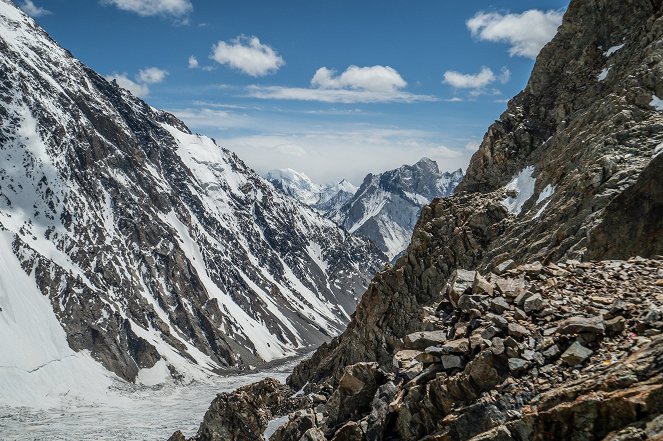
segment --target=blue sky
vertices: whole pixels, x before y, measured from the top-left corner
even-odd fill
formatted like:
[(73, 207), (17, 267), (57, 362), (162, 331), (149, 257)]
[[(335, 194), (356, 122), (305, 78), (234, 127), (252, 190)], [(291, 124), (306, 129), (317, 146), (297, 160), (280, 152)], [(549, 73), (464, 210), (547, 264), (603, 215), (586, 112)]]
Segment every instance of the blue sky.
[(503, 1), (381, 0), (244, 0), (240, 2), (181, 0), (17, 0), (62, 46), (95, 70), (129, 88), (153, 106), (175, 112), (193, 131), (214, 137), (218, 143), (234, 151), (258, 172), (287, 166), (304, 172), (319, 183), (347, 178), (358, 185), (366, 173), (381, 171), (428, 156), (437, 161), (442, 169), (464, 168), (489, 124), (506, 109), (506, 100), (524, 88), (539, 48), (552, 37), (569, 0), (507, 0)]

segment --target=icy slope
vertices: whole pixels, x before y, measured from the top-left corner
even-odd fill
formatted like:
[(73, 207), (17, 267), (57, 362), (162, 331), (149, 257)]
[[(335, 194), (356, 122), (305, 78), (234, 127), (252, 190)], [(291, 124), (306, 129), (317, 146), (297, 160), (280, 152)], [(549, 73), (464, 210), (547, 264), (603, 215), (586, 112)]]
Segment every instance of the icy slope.
[[(368, 280), (385, 258), (369, 242), (349, 235), (330, 221), (279, 192), (242, 163), (234, 154), (217, 146), (211, 139), (193, 135), (176, 117), (150, 107), (86, 67), (59, 46), (27, 16), (5, 0), (0, 0), (0, 220), (6, 262), (10, 253), (17, 258), (26, 278), (16, 281), (5, 272), (0, 275), (0, 322), (6, 322), (10, 305), (16, 305), (18, 293), (38, 289), (59, 322), (71, 352), (58, 339), (48, 349), (26, 341), (25, 347), (43, 355), (45, 359), (21, 365), (28, 370), (73, 352), (72, 363), (88, 351), (93, 359), (121, 378), (149, 383), (179, 379), (201, 378), (220, 369), (242, 369), (294, 353), (299, 348), (315, 345), (342, 330)], [(7, 366), (21, 362), (17, 351), (10, 350), (13, 343), (1, 333), (0, 348)], [(12, 332), (19, 332), (23, 325), (13, 322)], [(20, 282), (21, 291), (8, 289)], [(29, 381), (39, 381), (31, 373)]]

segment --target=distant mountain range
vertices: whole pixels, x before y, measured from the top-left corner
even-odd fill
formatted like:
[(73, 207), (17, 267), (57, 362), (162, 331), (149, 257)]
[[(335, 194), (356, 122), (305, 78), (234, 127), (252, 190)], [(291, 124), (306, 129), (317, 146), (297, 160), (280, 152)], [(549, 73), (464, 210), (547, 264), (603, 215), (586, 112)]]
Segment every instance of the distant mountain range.
[(461, 169), (451, 172), (441, 172), (436, 162), (425, 157), (414, 165), (404, 165), (396, 169), (377, 174), (368, 174), (358, 189), (347, 181), (343, 180), (337, 184), (323, 186), (314, 183), (304, 174), (290, 169), (274, 170), (267, 173), (266, 177), (276, 188), (312, 207), (345, 228), (348, 232), (370, 238), (391, 260), (404, 251), (408, 244), (422, 207), (436, 197), (449, 196), (464, 176)]

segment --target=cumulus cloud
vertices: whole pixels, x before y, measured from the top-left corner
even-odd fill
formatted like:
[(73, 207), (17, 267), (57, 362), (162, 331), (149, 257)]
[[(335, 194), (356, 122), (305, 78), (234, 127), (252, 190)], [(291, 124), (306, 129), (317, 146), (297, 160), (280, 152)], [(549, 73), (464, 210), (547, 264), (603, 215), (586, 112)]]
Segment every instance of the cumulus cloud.
[(150, 68), (141, 69), (136, 77), (139, 82), (146, 84), (155, 84), (163, 82), (168, 74), (168, 71), (155, 67), (148, 67)]
[(277, 54), (277, 52), (268, 45), (261, 43), (258, 37), (254, 36), (239, 36), (229, 41), (221, 41), (213, 46), (211, 58), (218, 63), (228, 65), (233, 68), (241, 71), (251, 76), (258, 77), (263, 76), (277, 72), (285, 63), (282, 57)]
[(196, 57), (194, 56), (190, 56), (188, 60), (188, 68), (194, 69), (199, 67), (199, 63)]
[(486, 41), (506, 43), (510, 45), (509, 52), (510, 56), (520, 56), (534, 59), (546, 43), (550, 41), (555, 35), (563, 17), (563, 12), (554, 10), (544, 11), (532, 9), (519, 14), (511, 13), (504, 14), (493, 12), (479, 12), (466, 22), (467, 27), (475, 38)]
[(115, 80), (119, 86), (129, 91), (135, 96), (139, 98), (143, 98), (149, 95), (149, 87), (145, 84), (140, 84), (130, 79), (126, 73), (114, 73), (105, 77), (109, 81)]
[(444, 74), (444, 78), (443, 83), (448, 84), (455, 88), (467, 88), (476, 89), (484, 87), (494, 82), (496, 79), (494, 72), (489, 67), (482, 67), (480, 72), (476, 74), (466, 74), (455, 71), (446, 71)]
[[(499, 74), (495, 74), (492, 69), (483, 66), (477, 74), (468, 74), (455, 71), (445, 71), (442, 83), (447, 84), (457, 89), (470, 89), (469, 94), (470, 97), (476, 97), (487, 94), (497, 95), (501, 94), (500, 90), (494, 88), (488, 88), (488, 86), (496, 82), (505, 84), (510, 80), (511, 72), (504, 66)], [(461, 99), (454, 97), (451, 101), (460, 101)]]
[(31, 0), (24, 0), (19, 6), (25, 13), (35, 18), (45, 16), (51, 14), (51, 12), (42, 7), (38, 6)]
[(430, 95), (418, 95), (401, 90), (406, 87), (407, 83), (396, 70), (388, 66), (378, 66), (360, 67), (352, 65), (340, 74), (333, 70), (326, 67), (322, 67), (316, 71), (312, 79), (310, 88), (303, 88), (272, 86), (252, 86), (248, 89), (250, 97), (263, 99), (313, 101), (329, 103), (377, 103), (400, 102), (408, 103), (426, 101), (438, 101), (438, 98)]
[(382, 66), (378, 65), (366, 67), (360, 67), (352, 65), (339, 75), (333, 70), (326, 67), (318, 69), (311, 81), (312, 86), (327, 89), (341, 89), (345, 88), (356, 89), (378, 92), (394, 92), (407, 86), (407, 84), (396, 70), (388, 66)]
[(194, 8), (189, 0), (102, 0), (103, 3), (113, 5), (122, 10), (135, 13), (141, 16), (168, 16), (181, 17), (190, 13)]

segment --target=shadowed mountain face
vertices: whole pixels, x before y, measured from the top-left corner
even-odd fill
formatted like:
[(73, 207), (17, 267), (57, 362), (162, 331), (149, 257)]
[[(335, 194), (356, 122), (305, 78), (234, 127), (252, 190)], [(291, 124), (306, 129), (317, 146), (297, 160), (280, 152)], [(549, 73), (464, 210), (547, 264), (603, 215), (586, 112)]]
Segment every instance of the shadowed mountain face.
[[(0, 0), (0, 232), (12, 247), (7, 258), (16, 259), (47, 299), (66, 334), (68, 345), (76, 351), (90, 350), (92, 357), (123, 379), (134, 380), (140, 371), (159, 364), (167, 375), (194, 377), (225, 368), (245, 368), (295, 353), (296, 349), (320, 343), (343, 329), (370, 277), (384, 263), (384, 256), (368, 241), (351, 235), (320, 215), (277, 191), (229, 151), (217, 146), (211, 139), (192, 134), (181, 121), (142, 102), (77, 61), (8, 0)], [(16, 299), (0, 297), (1, 316), (13, 330), (25, 325), (10, 307)], [(2, 365), (12, 364), (11, 355), (2, 350)]]

